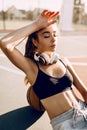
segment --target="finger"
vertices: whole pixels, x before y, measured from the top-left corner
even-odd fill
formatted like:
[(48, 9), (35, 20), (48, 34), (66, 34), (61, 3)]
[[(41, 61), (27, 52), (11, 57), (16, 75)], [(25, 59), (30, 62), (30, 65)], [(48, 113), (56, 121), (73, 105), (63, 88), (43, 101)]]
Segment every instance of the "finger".
[(41, 14), (43, 17), (48, 11), (48, 10), (44, 10)]
[(55, 12), (52, 12), (48, 10), (44, 10), (41, 14), (43, 16), (49, 16)]
[(53, 12), (49, 12), (49, 11), (45, 13), (46, 16), (50, 16), (52, 13)]
[(52, 11), (54, 12), (49, 11), (45, 13), (47, 14), (45, 15), (50, 16), (52, 15), (56, 12)]
[(50, 18), (52, 18), (57, 17), (59, 14), (59, 12), (54, 13), (56, 12), (52, 13), (50, 16)]
[(59, 12), (54, 12), (53, 10), (53, 12), (48, 10), (44, 10), (41, 14), (43, 16), (45, 16), (49, 18), (50, 19), (58, 16)]

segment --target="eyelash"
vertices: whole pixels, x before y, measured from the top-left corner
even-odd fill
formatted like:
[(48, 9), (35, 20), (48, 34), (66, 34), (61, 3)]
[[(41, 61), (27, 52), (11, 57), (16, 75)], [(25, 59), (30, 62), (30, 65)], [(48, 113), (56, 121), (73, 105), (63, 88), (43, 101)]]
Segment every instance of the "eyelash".
[(51, 36), (44, 36), (44, 38), (49, 38)]
[[(44, 36), (44, 38), (49, 38), (50, 36), (51, 35), (47, 36)], [(54, 33), (54, 37), (57, 37), (59, 35), (55, 34)]]

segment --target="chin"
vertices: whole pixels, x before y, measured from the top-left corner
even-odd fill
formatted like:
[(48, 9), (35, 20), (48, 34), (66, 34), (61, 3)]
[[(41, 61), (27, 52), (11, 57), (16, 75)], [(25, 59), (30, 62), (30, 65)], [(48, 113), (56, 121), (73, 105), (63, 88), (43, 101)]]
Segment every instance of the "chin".
[(51, 52), (55, 52), (57, 50), (55, 49), (51, 49)]

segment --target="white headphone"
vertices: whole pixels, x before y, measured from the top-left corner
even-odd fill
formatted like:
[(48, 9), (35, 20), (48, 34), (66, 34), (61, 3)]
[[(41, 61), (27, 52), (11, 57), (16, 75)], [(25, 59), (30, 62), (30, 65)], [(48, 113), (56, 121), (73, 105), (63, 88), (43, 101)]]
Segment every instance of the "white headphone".
[(53, 56), (52, 54), (51, 58), (45, 53), (38, 54), (40, 53), (36, 52), (35, 52), (34, 56), (34, 60), (40, 63), (41, 64), (45, 65), (52, 64), (57, 62), (59, 58), (59, 55), (57, 53), (53, 53)]

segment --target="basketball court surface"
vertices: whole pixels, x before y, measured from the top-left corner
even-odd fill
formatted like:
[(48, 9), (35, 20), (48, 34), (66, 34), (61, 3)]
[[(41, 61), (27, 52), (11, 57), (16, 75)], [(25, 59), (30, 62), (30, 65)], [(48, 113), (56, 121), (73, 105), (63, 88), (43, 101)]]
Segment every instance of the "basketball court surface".
[[(24, 84), (24, 78), (25, 76), (23, 72), (22, 72), (11, 63), (1, 50), (0, 51), (0, 116), (1, 114), (0, 121), (0, 130), (7, 130), (5, 129), (14, 130), (52, 130), (49, 119), (46, 112), (39, 118), (39, 114), (36, 120), (33, 122), (36, 122), (32, 125), (27, 124), (30, 122), (27, 122), (33, 118), (31, 118), (28, 116), (29, 112), (27, 109), (28, 105), (26, 98), (26, 94), (27, 88)], [(83, 35), (81, 34), (79, 35), (61, 35), (58, 40), (58, 46), (57, 51), (59, 54), (60, 55), (68, 58), (76, 71), (80, 78), (87, 87), (87, 35)], [(24, 51), (25, 40), (24, 43), (20, 44), (18, 47), (23, 53)], [(0, 37), (1, 37), (6, 34), (4, 33), (0, 33)], [(21, 109), (21, 115), (20, 113), (19, 115), (20, 111)], [(32, 116), (34, 116), (33, 114), (32, 112)], [(15, 120), (18, 119), (20, 120)], [(18, 111), (19, 113), (17, 113)], [(23, 114), (24, 112), (24, 116)]]

